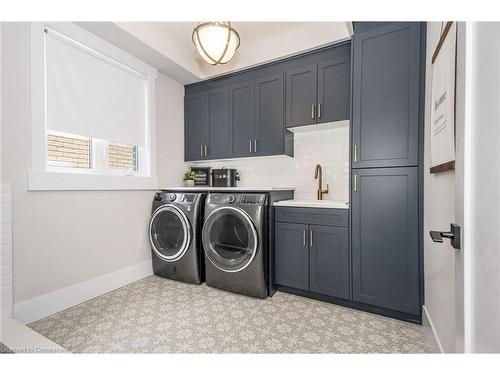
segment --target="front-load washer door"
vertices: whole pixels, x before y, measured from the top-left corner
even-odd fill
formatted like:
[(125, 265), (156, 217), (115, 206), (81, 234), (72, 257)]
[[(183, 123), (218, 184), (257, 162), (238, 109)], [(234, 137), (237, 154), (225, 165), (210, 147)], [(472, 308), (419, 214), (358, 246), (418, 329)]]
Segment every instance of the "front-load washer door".
[(246, 268), (252, 261), (256, 254), (259, 240), (255, 227), (250, 217), (245, 212), (240, 209), (232, 207), (222, 207), (213, 211), (206, 219), (203, 227), (202, 238), (205, 253), (212, 264), (221, 270), (227, 272), (237, 272)]
[(184, 213), (178, 208), (172, 205), (165, 205), (160, 207), (154, 212), (150, 221), (149, 230), (149, 235), (152, 248), (155, 253), (164, 261), (171, 262), (178, 260), (185, 254), (189, 247), (191, 242), (191, 236), (192, 230), (189, 221)]

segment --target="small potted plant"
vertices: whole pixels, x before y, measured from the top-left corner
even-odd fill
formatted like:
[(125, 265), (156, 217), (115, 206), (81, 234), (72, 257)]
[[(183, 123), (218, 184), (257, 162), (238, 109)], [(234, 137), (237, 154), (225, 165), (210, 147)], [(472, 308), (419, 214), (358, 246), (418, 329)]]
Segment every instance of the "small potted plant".
[(183, 179), (186, 187), (194, 187), (195, 185), (195, 181), (197, 176), (195, 172), (189, 171), (185, 171), (184, 176), (183, 174)]

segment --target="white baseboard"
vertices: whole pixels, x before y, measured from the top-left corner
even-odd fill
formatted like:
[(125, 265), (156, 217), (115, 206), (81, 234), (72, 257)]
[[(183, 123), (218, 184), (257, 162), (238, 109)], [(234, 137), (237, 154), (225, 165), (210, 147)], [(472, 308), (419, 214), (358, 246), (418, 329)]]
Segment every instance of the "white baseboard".
[(441, 353), (445, 353), (442, 345), (438, 335), (436, 331), (431, 317), (425, 305), (423, 307), (422, 321), (422, 325), (429, 328), (431, 332), (429, 339), (429, 340), (433, 341), (431, 343), (431, 347), (437, 347)]
[(21, 302), (14, 305), (14, 318), (25, 324), (28, 324), (38, 320), (69, 308), (96, 297), (102, 295), (153, 274), (151, 261), (146, 261), (84, 282), (40, 296), (30, 300)]

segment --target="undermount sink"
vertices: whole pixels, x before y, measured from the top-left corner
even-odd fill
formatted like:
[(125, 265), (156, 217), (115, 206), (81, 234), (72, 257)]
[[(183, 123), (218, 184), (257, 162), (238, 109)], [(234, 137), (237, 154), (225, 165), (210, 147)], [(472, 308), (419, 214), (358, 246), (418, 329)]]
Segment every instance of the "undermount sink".
[(319, 208), (329, 208), (344, 209), (348, 209), (349, 207), (348, 203), (339, 201), (325, 200), (284, 200), (282, 201), (274, 202), (274, 206), (302, 207)]

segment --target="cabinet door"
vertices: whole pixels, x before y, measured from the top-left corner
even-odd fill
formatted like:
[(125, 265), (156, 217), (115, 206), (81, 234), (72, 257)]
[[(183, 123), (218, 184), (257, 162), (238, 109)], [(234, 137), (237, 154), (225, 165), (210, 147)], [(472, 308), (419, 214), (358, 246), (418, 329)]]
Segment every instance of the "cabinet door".
[(317, 121), (319, 123), (329, 122), (343, 120), (348, 120), (350, 117), (350, 99), (351, 73), (350, 58), (348, 56), (324, 62), (318, 64), (318, 98)]
[(256, 142), (254, 151), (259, 155), (269, 155), (284, 154), (284, 84), (283, 73), (255, 80), (255, 100)]
[(353, 168), (400, 166), (415, 166), (418, 162), (419, 85), (420, 79), (420, 23), (395, 23), (375, 28), (353, 36)]
[(308, 290), (309, 278), (308, 280), (309, 270), (309, 256), (307, 240), (307, 234), (308, 226), (304, 224), (297, 224), (277, 222), (275, 225), (275, 283), (282, 285), (304, 290)]
[(310, 291), (340, 298), (349, 299), (349, 265), (348, 242), (348, 228), (311, 225), (309, 237), (310, 245)]
[(207, 128), (208, 132), (207, 139), (205, 143), (206, 147), (206, 158), (218, 158), (226, 156), (229, 151), (228, 142), (229, 132), (227, 114), (228, 114), (227, 95), (226, 87), (221, 89), (212, 90), (206, 93), (207, 109), (206, 115), (208, 124)]
[(232, 156), (251, 156), (253, 152), (253, 142), (255, 138), (254, 103), (254, 83), (253, 81), (233, 86), (229, 88), (229, 111), (230, 133), (230, 143), (232, 147)]
[(194, 160), (199, 160), (204, 158), (203, 149), (205, 142), (205, 123), (206, 119), (205, 112), (206, 107), (204, 95), (198, 94), (185, 97), (185, 161)]
[(381, 168), (353, 170), (352, 213), (352, 231), (353, 297), (356, 301), (412, 314), (419, 314), (419, 256), (418, 215), (417, 166), (406, 168)]
[(312, 65), (292, 70), (286, 72), (286, 127), (291, 127), (304, 125), (308, 125), (316, 123), (317, 89), (317, 64)]

